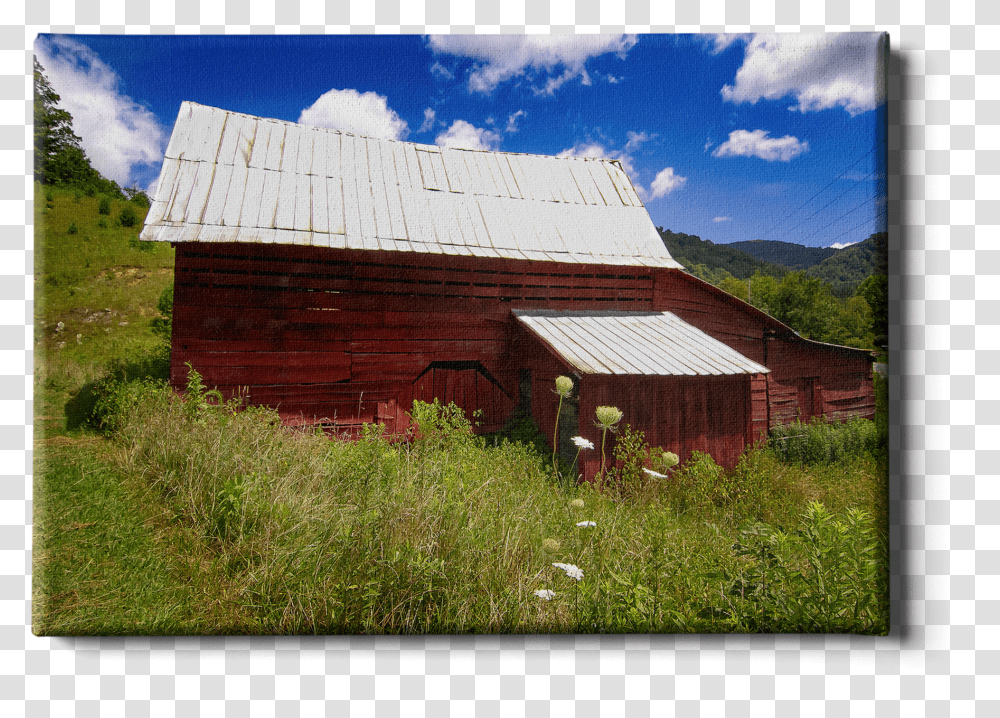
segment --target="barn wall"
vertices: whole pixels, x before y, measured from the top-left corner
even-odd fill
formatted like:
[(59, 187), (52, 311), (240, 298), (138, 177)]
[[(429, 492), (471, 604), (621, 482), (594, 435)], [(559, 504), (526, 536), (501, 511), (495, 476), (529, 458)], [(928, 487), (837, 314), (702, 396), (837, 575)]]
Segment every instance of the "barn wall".
[[(659, 447), (677, 454), (685, 462), (694, 451), (710, 454), (718, 464), (728, 467), (735, 466), (751, 438), (749, 416), (751, 401), (751, 379), (749, 375), (670, 377), (592, 376), (582, 378), (580, 393), (580, 434), (594, 442), (596, 450), (584, 452), (580, 460), (586, 480), (591, 480), (600, 470), (601, 431), (594, 424), (596, 407), (603, 405), (617, 406), (623, 413), (622, 426), (627, 425), (644, 432), (646, 442), (652, 447)], [(608, 432), (605, 452), (610, 463), (618, 436)]]
[(467, 257), (322, 249), (307, 247), (233, 244), (177, 246), (171, 382), (180, 389), (186, 383), (188, 361), (203, 375), (205, 383), (229, 394), (244, 392), (251, 403), (277, 407), (286, 419), (312, 420), (326, 418), (346, 426), (378, 420), (395, 432), (406, 429), (406, 414), (415, 398), (453, 400), (470, 414), (481, 409), (482, 430), (498, 430), (510, 416), (517, 401), (520, 360), (510, 350), (516, 323), (510, 308), (595, 308), (642, 310), (652, 306), (652, 269), (561, 264)]
[[(654, 290), (653, 309), (672, 312), (699, 329), (730, 346), (745, 356), (767, 366), (772, 372), (754, 379), (752, 385), (752, 436), (759, 437), (768, 429), (794, 421), (819, 416), (840, 420), (856, 416), (870, 418), (874, 416), (874, 397), (871, 375), (871, 361), (868, 352), (822, 344), (802, 339), (775, 321), (726, 297), (704, 283), (677, 270), (657, 270)], [(773, 330), (773, 335), (765, 340), (765, 330)]]

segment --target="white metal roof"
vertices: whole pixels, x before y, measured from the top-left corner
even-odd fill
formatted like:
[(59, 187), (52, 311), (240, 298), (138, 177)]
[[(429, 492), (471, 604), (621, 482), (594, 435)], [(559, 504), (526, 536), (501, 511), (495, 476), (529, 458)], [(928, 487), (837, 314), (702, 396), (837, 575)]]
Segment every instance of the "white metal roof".
[(668, 312), (521, 310), (513, 309), (516, 318), (573, 367), (586, 374), (649, 375), (722, 375), (770, 372), (766, 367), (751, 360)]
[(617, 161), (464, 150), (363, 137), (339, 131), (262, 118), (184, 102), (175, 124), (141, 240), (180, 242), (243, 242), (314, 245), (324, 247), (418, 252), (597, 264), (680, 267), (670, 256), (627, 175)]

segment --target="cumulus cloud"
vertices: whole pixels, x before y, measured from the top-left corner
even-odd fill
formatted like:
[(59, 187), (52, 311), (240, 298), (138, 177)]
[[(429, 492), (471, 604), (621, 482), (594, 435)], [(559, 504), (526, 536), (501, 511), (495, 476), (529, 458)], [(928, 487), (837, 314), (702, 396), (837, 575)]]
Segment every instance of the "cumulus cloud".
[(676, 175), (672, 167), (668, 167), (659, 172), (654, 179), (651, 186), (652, 194), (652, 198), (655, 199), (665, 196), (684, 185), (688, 178)]
[(487, 150), (492, 151), (498, 149), (500, 142), (500, 135), (484, 128), (478, 128), (463, 120), (455, 120), (451, 126), (437, 137), (435, 141), (438, 146), (444, 147), (477, 150)]
[(718, 217), (714, 217), (712, 221), (717, 223), (721, 222), (730, 221), (732, 220), (732, 218), (728, 216), (716, 216)]
[(781, 138), (771, 138), (766, 130), (737, 130), (730, 133), (728, 140), (720, 145), (712, 152), (712, 156), (721, 158), (734, 156), (755, 157), (768, 161), (783, 161), (787, 162), (809, 150), (808, 142), (799, 140), (793, 136), (787, 135)]
[(508, 121), (506, 128), (506, 132), (511, 133), (517, 132), (518, 129), (516, 124), (518, 119), (526, 115), (526, 112), (523, 110), (519, 110), (509, 116)]
[(543, 82), (534, 88), (537, 94), (551, 95), (566, 82), (578, 78), (584, 86), (592, 83), (585, 64), (589, 59), (613, 52), (623, 59), (636, 42), (635, 35), (500, 35), (488, 37), (456, 34), (431, 36), (428, 41), (431, 49), (438, 54), (469, 58), (475, 61), (468, 83), (469, 91), (488, 94), (501, 83), (526, 74), (529, 69)]
[(422, 133), (428, 131), (433, 128), (435, 124), (436, 111), (429, 107), (424, 110), (424, 120), (417, 132)]
[(432, 74), (441, 79), (446, 80), (450, 80), (454, 78), (453, 72), (437, 61), (431, 65), (430, 70)]
[(373, 92), (360, 93), (353, 89), (332, 89), (319, 97), (309, 108), (303, 109), (298, 119), (298, 123), (320, 127), (327, 127), (370, 137), (397, 140), (405, 139), (409, 132), (407, 122), (400, 118), (397, 113), (388, 106), (386, 97)]
[(852, 116), (874, 109), (877, 105), (876, 76), (878, 65), (878, 44), (874, 34), (813, 34), (757, 35), (747, 45), (743, 64), (737, 72), (734, 84), (724, 86), (721, 91), (723, 99), (739, 104), (793, 97), (797, 102), (788, 109), (801, 112), (819, 111), (841, 106)]
[(639, 132), (627, 131), (626, 135), (627, 139), (624, 150), (626, 152), (630, 152), (636, 149), (644, 143), (654, 138), (657, 135), (651, 135), (643, 131)]
[(838, 242), (830, 245), (830, 248), (837, 249), (841, 249), (857, 244), (857, 242), (853, 242), (841, 243)]
[(597, 159), (611, 159), (620, 161), (624, 170), (634, 182), (634, 167), (632, 163), (632, 158), (626, 151), (613, 151), (596, 142), (582, 142), (560, 152), (557, 157), (571, 157)]
[(121, 81), (117, 73), (86, 46), (67, 36), (39, 37), (34, 49), (53, 88), (60, 97), (59, 106), (72, 114), (74, 132), (81, 137), (81, 144), (96, 171), (125, 187), (138, 183), (141, 175), (148, 176), (159, 169), (168, 140), (168, 129), (163, 127), (152, 112), (121, 92)]

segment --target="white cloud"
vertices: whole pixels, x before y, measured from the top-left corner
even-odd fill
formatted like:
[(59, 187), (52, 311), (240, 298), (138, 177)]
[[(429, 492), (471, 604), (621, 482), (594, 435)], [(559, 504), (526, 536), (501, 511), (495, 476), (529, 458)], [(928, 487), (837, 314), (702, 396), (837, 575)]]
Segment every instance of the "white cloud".
[(778, 160), (786, 162), (809, 150), (808, 142), (799, 140), (793, 136), (787, 135), (781, 138), (770, 138), (766, 130), (737, 130), (730, 133), (728, 140), (717, 147), (712, 153), (712, 157), (731, 157), (735, 156), (756, 157), (768, 161), (774, 161)]
[(407, 122), (402, 119), (388, 106), (386, 97), (373, 92), (360, 93), (353, 89), (331, 89), (320, 97), (309, 107), (303, 110), (298, 119), (298, 123), (320, 127), (327, 127), (370, 137), (398, 140), (405, 139), (409, 132)]
[(707, 138), (704, 146), (703, 151), (707, 151), (714, 144), (711, 138)]
[(619, 82), (621, 78), (617, 78), (610, 74), (608, 75), (607, 76), (607, 81), (612, 84), (616, 84)]
[(424, 110), (424, 120), (417, 132), (418, 133), (422, 133), (428, 131), (433, 128), (435, 124), (436, 111), (429, 107)]
[[(476, 62), (470, 75), (468, 87), (470, 91), (488, 94), (501, 83), (525, 74), (530, 69), (544, 77), (544, 86), (535, 88), (535, 93), (551, 95), (564, 83), (579, 76), (583, 85), (589, 85), (591, 81), (586, 69), (587, 59), (614, 52), (622, 59), (636, 42), (635, 35), (497, 35), (488, 37), (464, 34), (430, 36), (429, 45), (435, 53), (470, 58)], [(555, 74), (559, 67), (564, 68), (560, 74)]]
[(437, 61), (431, 66), (430, 70), (433, 75), (445, 80), (450, 80), (454, 78), (453, 72)]
[(719, 33), (707, 37), (706, 40), (712, 44), (711, 53), (714, 55), (720, 54), (739, 41), (748, 42), (753, 38), (753, 34), (739, 33)]
[(712, 221), (717, 223), (721, 222), (730, 221), (732, 220), (732, 218), (727, 216), (716, 216), (718, 217), (714, 217)]
[(518, 119), (526, 115), (526, 112), (523, 110), (519, 110), (509, 116), (508, 121), (506, 128), (506, 132), (511, 133), (517, 132), (518, 129), (516, 124)]
[(676, 175), (672, 167), (668, 167), (659, 172), (654, 179), (651, 186), (652, 194), (652, 198), (655, 199), (668, 195), (674, 190), (679, 188), (686, 183), (688, 178)]
[[(643, 143), (656, 137), (643, 132), (628, 131), (626, 135), (628, 139), (623, 150), (617, 151), (609, 149), (597, 142), (582, 142), (560, 152), (557, 157), (569, 157), (617, 160), (630, 179), (640, 198), (646, 200), (650, 198), (650, 192), (637, 181), (637, 172), (631, 151), (636, 149)], [(672, 168), (667, 168), (654, 178), (652, 200), (664, 196), (685, 182), (686, 178), (674, 175)]]
[(877, 105), (876, 88), (878, 61), (878, 45), (875, 34), (848, 33), (844, 34), (811, 34), (757, 35), (747, 45), (743, 64), (737, 72), (734, 84), (723, 86), (721, 93), (724, 99), (738, 104), (746, 102), (753, 104), (762, 99), (775, 100), (790, 96), (798, 102), (790, 110), (803, 112), (818, 111), (841, 106), (852, 116), (874, 109)]
[(456, 120), (447, 130), (439, 135), (435, 141), (438, 146), (444, 147), (492, 151), (498, 149), (501, 137), (496, 133), (483, 128), (478, 128), (463, 120)]
[(842, 249), (858, 243), (854, 242), (840, 243), (838, 242), (831, 245), (830, 244), (830, 248), (837, 249)]
[(168, 129), (162, 126), (154, 114), (120, 91), (121, 82), (116, 72), (85, 45), (65, 36), (39, 37), (34, 49), (53, 88), (60, 97), (59, 106), (73, 115), (73, 127), (94, 168), (104, 176), (127, 188), (137, 182), (141, 169), (146, 168), (145, 176), (159, 168), (168, 139)]
[(627, 140), (624, 150), (626, 153), (639, 148), (638, 147), (642, 144), (654, 138), (657, 135), (649, 135), (644, 131), (640, 132), (628, 131), (626, 132)]

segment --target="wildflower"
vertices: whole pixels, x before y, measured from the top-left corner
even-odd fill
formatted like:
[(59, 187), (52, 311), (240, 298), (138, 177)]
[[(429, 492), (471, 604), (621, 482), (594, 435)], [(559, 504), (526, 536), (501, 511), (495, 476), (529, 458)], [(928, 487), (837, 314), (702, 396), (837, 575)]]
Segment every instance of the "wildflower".
[(556, 553), (560, 550), (561, 546), (557, 540), (551, 538), (547, 538), (543, 540), (542, 545), (543, 551), (546, 553), (552, 554)]
[(654, 478), (658, 478), (662, 479), (668, 477), (665, 475), (647, 468), (643, 468), (643, 471), (650, 476)]
[(546, 601), (551, 601), (555, 594), (554, 591), (547, 589), (541, 589), (539, 590), (535, 590), (534, 594), (540, 598)]
[(572, 500), (569, 505), (574, 508), (584, 508), (585, 505), (583, 500), (579, 498)]
[(661, 461), (665, 469), (669, 469), (675, 466), (679, 463), (679, 459), (678, 455), (672, 452), (664, 451), (662, 456)]
[(583, 573), (581, 569), (575, 565), (562, 563), (552, 563), (553, 566), (562, 570), (566, 573), (567, 577), (580, 581), (583, 577)]
[(581, 521), (583, 522), (579, 522), (575, 525), (578, 527), (596, 527), (596, 522), (592, 521)]
[(575, 436), (572, 440), (575, 445), (581, 449), (594, 449), (595, 445), (590, 441), (580, 436)]
[(597, 423), (598, 427), (604, 430), (613, 429), (623, 417), (623, 412), (616, 407), (608, 406), (598, 406), (596, 410)]
[(569, 396), (573, 388), (573, 382), (571, 378), (566, 376), (560, 376), (555, 379), (556, 388), (556, 392), (559, 396), (564, 398)]

